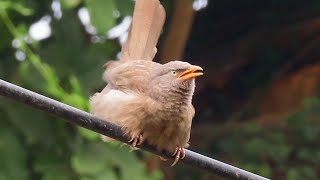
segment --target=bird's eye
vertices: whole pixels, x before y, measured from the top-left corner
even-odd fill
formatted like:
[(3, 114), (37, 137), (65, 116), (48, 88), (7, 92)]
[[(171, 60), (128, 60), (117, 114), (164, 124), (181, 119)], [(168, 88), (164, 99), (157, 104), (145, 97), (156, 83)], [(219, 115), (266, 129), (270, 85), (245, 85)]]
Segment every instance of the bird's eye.
[(175, 71), (171, 71), (171, 74), (175, 76), (176, 74), (177, 76), (177, 72)]

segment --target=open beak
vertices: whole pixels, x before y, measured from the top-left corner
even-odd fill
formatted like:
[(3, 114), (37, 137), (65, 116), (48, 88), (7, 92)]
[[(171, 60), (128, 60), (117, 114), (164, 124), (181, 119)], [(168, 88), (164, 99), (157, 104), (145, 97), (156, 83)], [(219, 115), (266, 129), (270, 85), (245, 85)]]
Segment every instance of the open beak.
[(191, 67), (182, 73), (179, 77), (180, 78), (184, 80), (185, 80), (197, 77), (203, 75), (203, 73), (198, 71), (203, 71), (203, 69), (199, 66), (191, 66)]

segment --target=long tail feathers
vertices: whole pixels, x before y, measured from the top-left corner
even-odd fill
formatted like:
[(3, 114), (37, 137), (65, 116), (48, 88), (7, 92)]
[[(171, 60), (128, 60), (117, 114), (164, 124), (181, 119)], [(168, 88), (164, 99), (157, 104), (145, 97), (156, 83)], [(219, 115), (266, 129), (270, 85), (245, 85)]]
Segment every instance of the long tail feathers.
[(163, 7), (158, 0), (136, 0), (135, 8), (134, 11), (132, 24), (129, 33), (127, 41), (123, 46), (121, 52), (121, 60), (147, 60), (152, 61), (157, 51), (156, 47), (165, 19), (165, 12)]

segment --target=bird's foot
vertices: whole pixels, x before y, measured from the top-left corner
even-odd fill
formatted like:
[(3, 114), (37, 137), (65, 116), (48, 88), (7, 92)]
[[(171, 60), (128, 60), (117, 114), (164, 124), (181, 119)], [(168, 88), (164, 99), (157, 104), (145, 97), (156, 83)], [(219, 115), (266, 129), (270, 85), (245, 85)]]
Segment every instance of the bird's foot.
[(180, 159), (184, 159), (185, 157), (186, 152), (184, 148), (180, 147), (176, 147), (176, 149), (173, 155), (171, 155), (175, 157), (174, 160), (174, 161), (171, 165), (171, 167), (175, 165)]
[(135, 150), (137, 145), (141, 145), (143, 142), (143, 137), (140, 133), (140, 135), (132, 137), (128, 142), (132, 145), (131, 146), (132, 150)]
[(161, 156), (158, 157), (163, 161), (167, 161), (168, 159)]

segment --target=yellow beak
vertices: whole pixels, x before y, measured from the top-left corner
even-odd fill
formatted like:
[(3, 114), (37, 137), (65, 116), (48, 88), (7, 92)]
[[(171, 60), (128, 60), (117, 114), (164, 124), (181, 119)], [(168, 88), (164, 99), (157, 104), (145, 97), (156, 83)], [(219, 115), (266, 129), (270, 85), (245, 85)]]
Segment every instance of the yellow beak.
[(185, 71), (181, 74), (180, 74), (179, 78), (186, 80), (189, 79), (197, 77), (203, 75), (203, 73), (198, 71), (203, 71), (203, 69), (199, 66), (191, 66), (190, 68)]

